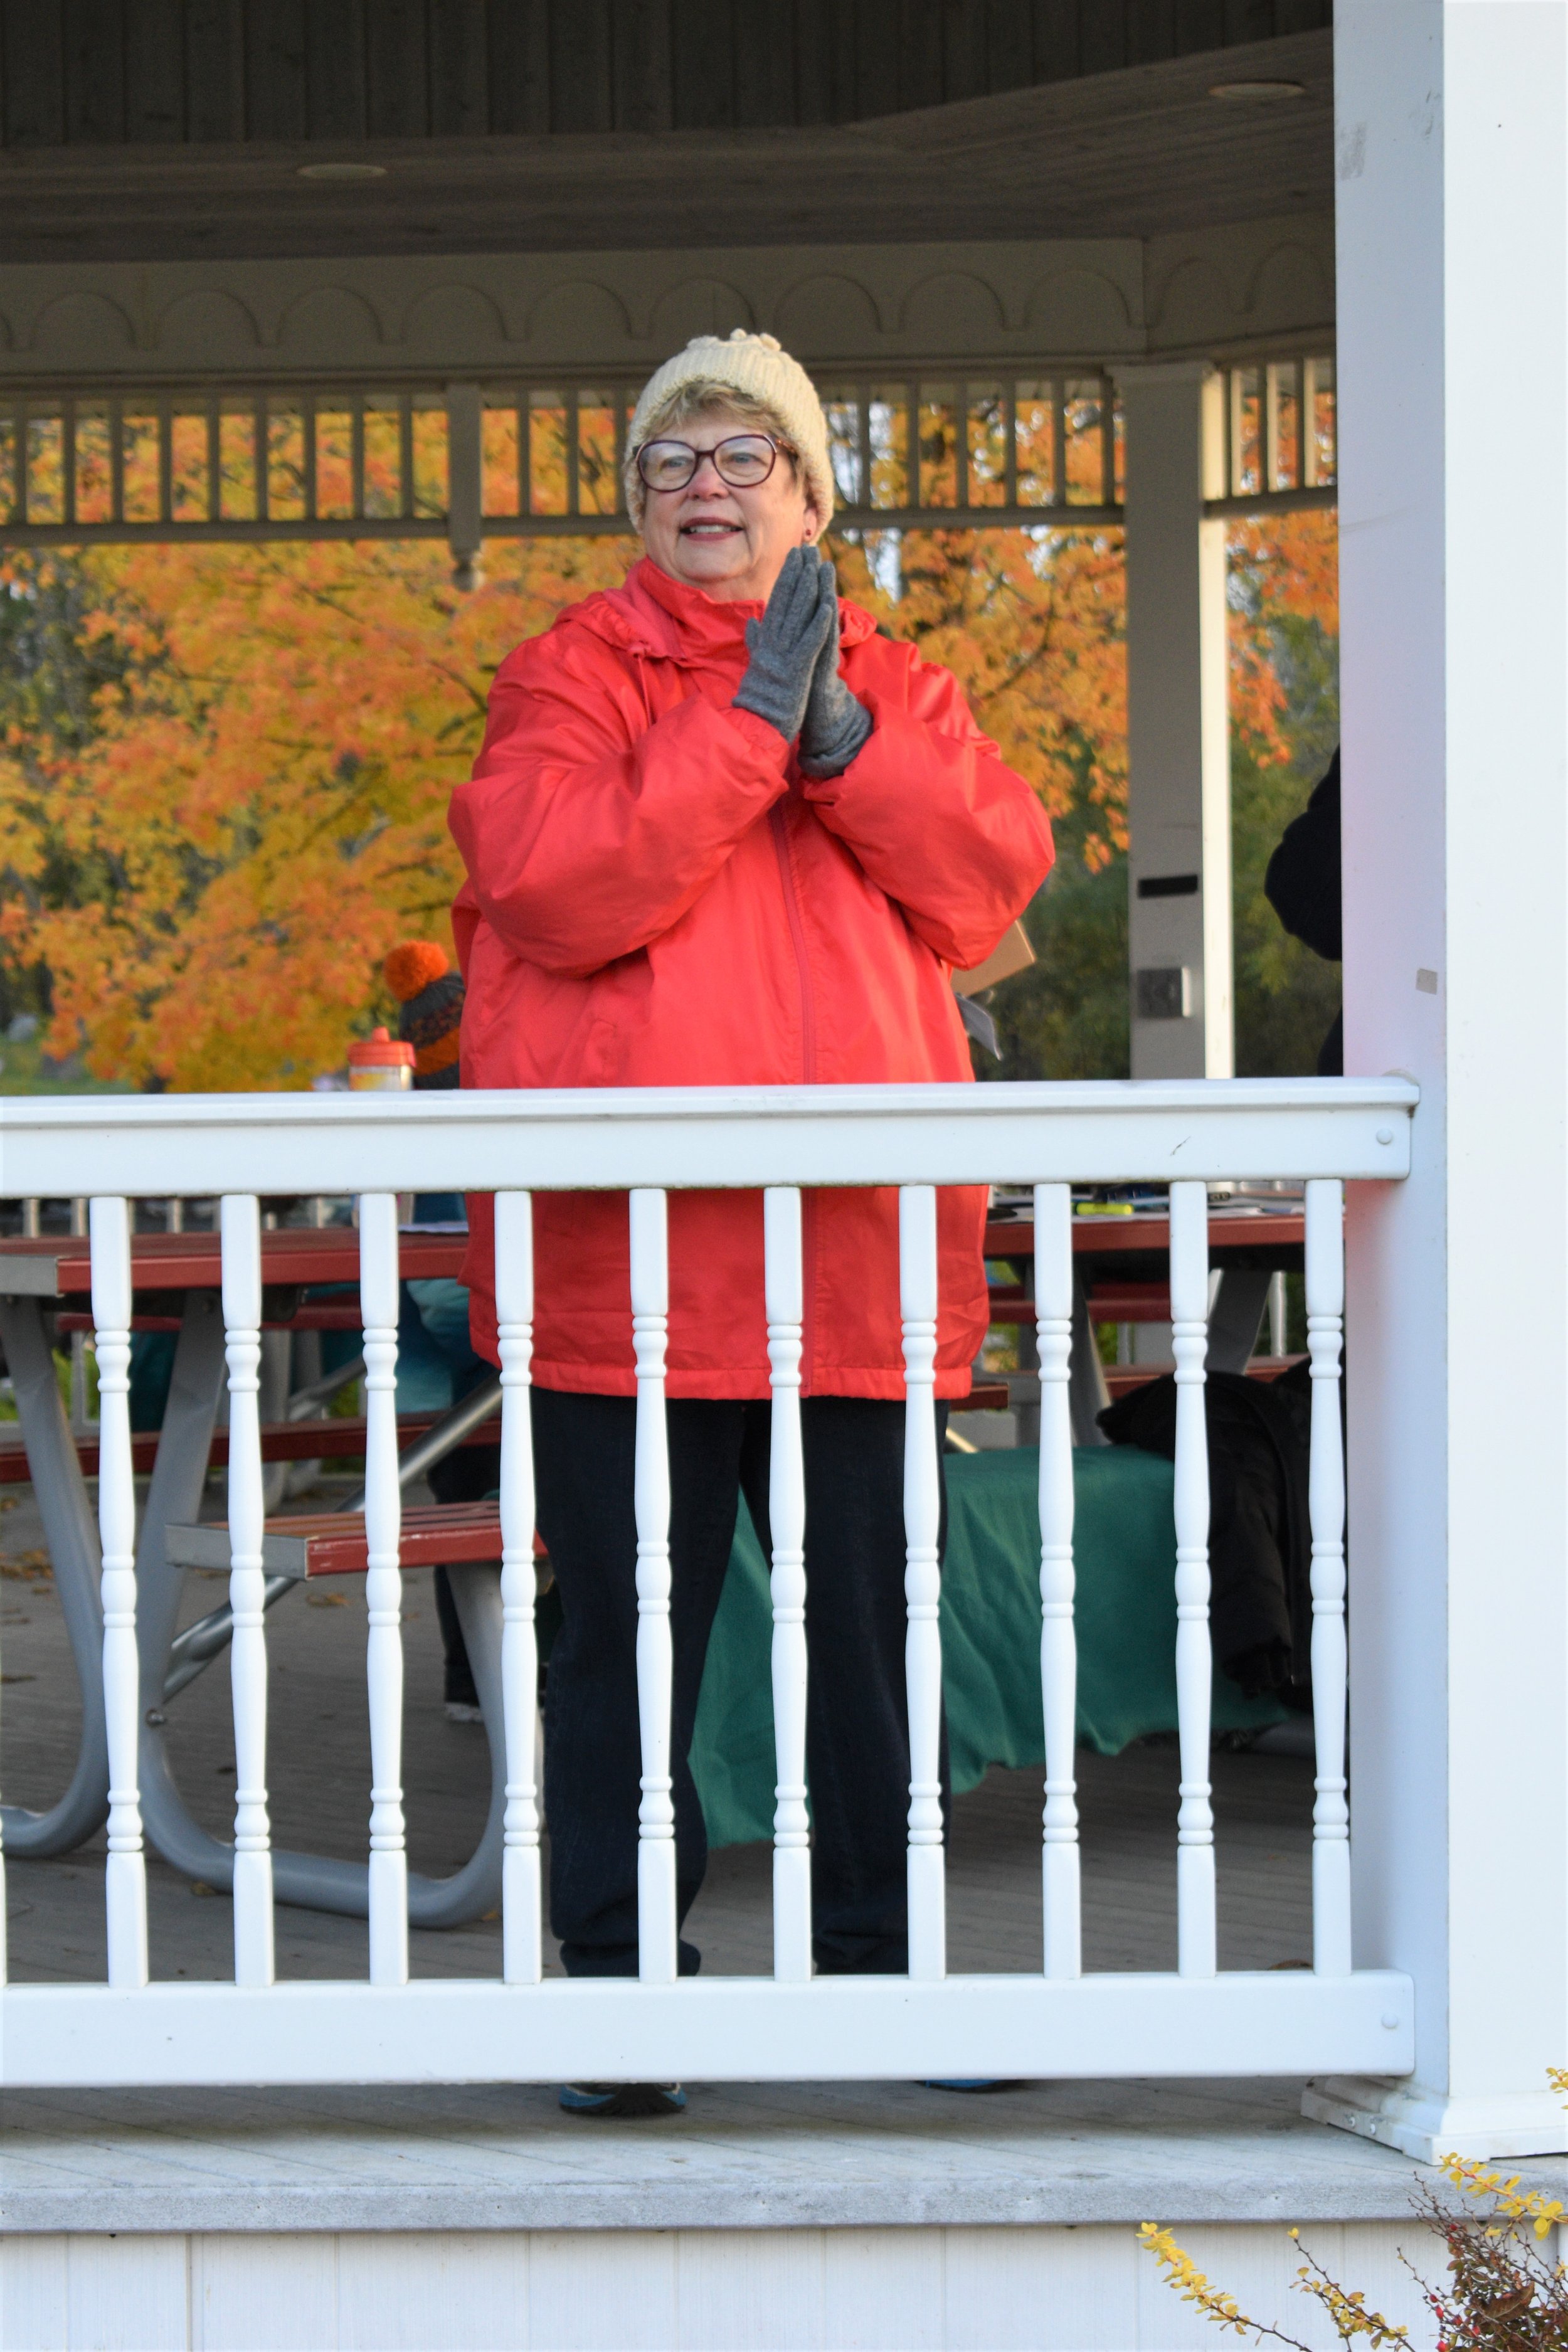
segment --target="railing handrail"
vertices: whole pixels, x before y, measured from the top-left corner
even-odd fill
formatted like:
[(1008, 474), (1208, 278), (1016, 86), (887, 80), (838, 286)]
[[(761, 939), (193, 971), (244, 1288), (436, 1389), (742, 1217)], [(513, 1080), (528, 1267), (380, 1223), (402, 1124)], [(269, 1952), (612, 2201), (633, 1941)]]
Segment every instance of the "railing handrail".
[[(1376, 1079), (1267, 1079), (450, 1091), (406, 1095), (280, 1094), (0, 1097), (0, 1196), (55, 1196), (100, 1188), (124, 1196), (244, 1192), (729, 1187), (1306, 1178), (1398, 1179), (1408, 1174), (1416, 1085), (1396, 1075)], [(99, 1187), (89, 1157), (96, 1147), (106, 1154)]]

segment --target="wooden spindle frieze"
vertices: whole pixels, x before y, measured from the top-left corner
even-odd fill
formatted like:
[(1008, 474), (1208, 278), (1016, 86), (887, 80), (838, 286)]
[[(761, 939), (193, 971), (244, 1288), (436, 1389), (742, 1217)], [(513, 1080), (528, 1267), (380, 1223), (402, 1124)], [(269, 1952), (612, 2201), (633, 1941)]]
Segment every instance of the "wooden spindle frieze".
[(806, 1507), (801, 1418), (804, 1294), (801, 1195), (794, 1188), (771, 1188), (763, 1193), (766, 1310), (772, 1402), (769, 1506), (772, 1542), (772, 1670), (776, 1761), (773, 1874), (774, 1975), (781, 1980), (804, 1981), (811, 1976), (810, 1843), (805, 1759), (807, 1672), (805, 1542)]
[(542, 1916), (538, 1791), (535, 1772), (538, 1664), (535, 1623), (536, 1580), (534, 1561), (535, 1488), (531, 1412), (533, 1297), (532, 1195), (514, 1191), (495, 1197), (496, 1307), (502, 1392), (500, 1475), (502, 1643), (501, 1662), (506, 1775), (502, 1864), (502, 1977), (507, 1983), (531, 1984), (541, 1980)]
[(1316, 1768), (1313, 1833), (1313, 1966), (1318, 1974), (1346, 1977), (1352, 1969), (1351, 1874), (1346, 1766), (1347, 1656), (1345, 1617), (1345, 1487), (1341, 1383), (1344, 1298), (1343, 1186), (1338, 1180), (1310, 1180), (1305, 1188), (1305, 1285), (1311, 1394), (1309, 1507), (1311, 1536), (1311, 1668)]
[(264, 1613), (264, 1501), (259, 1408), (262, 1300), (259, 1202), (252, 1195), (226, 1195), (220, 1202), (222, 1288), (229, 1402), (227, 1507), (230, 1547), (229, 1598), (234, 1627), (230, 1661), (236, 1759), (236, 1817), (233, 1895), (236, 1982), (247, 1986), (271, 1984), (274, 1974), (274, 1908), (267, 1777), (268, 1664)]
[(397, 1201), (395, 1193), (366, 1193), (358, 1202), (366, 1427), (365, 1481), (367, 1660), (372, 1766), (369, 1865), (370, 1975), (373, 1985), (406, 1983), (408, 1971), (407, 1868), (402, 1774), (404, 1665), (401, 1627), (401, 1514), (395, 1395), (399, 1297)]
[(1045, 1975), (1050, 1979), (1075, 1979), (1081, 1973), (1080, 1862), (1076, 1784), (1077, 1655), (1074, 1620), (1074, 1490), (1069, 1385), (1073, 1297), (1071, 1186), (1050, 1182), (1035, 1187), (1035, 1278), (1041, 1405), (1038, 1477), (1040, 1534), (1041, 1670), (1046, 1754), (1042, 1857)]
[(1209, 1279), (1206, 1184), (1180, 1181), (1170, 1186), (1170, 1279), (1176, 1390), (1174, 1506), (1176, 1545), (1176, 1668), (1180, 1769), (1178, 1826), (1178, 1969), (1183, 1976), (1212, 1977), (1217, 1965), (1214, 1829), (1209, 1771), (1212, 1703), (1208, 1546), (1210, 1507), (1205, 1391)]
[(940, 1481), (934, 1403), (934, 1378), (938, 1318), (937, 1197), (933, 1186), (921, 1185), (900, 1188), (900, 1302), (906, 1400), (904, 1473), (907, 1612), (906, 1671), (910, 1749), (910, 1804), (909, 1817), (909, 1971), (916, 1979), (940, 1979), (946, 1974), (944, 1834), (940, 1768), (942, 1710)]
[(671, 1769), (670, 1496), (665, 1383), (668, 1298), (667, 1195), (662, 1190), (635, 1189), (629, 1192), (630, 1280), (637, 1383), (637, 1410), (634, 1471), (638, 1615), (637, 1664), (642, 1774), (639, 1812), (638, 1877), (639, 1975), (645, 1982), (673, 1983), (677, 1974), (677, 1874)]
[(124, 1198), (97, 1197), (90, 1202), (91, 1294), (100, 1393), (99, 1523), (100, 1538), (104, 1701), (110, 1778), (106, 1891), (109, 1984), (117, 1989), (145, 1986), (148, 1979), (146, 1884), (139, 1787), (140, 1674), (136, 1631), (136, 1513), (130, 1420), (130, 1380), (132, 1293), (130, 1205)]

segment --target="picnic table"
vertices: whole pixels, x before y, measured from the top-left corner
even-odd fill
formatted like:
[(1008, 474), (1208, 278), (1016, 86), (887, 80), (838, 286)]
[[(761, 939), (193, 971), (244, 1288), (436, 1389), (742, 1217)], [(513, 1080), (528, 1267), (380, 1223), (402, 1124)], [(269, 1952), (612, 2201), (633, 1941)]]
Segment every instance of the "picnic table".
[[(1075, 1444), (1092, 1447), (1105, 1443), (1098, 1415), (1110, 1401), (1110, 1385), (1094, 1340), (1094, 1326), (1104, 1323), (1169, 1323), (1169, 1216), (1163, 1207), (1089, 1202), (1075, 1205), (1071, 1232), (1074, 1268), (1074, 1309), (1069, 1375), (1069, 1403)], [(1305, 1212), (1299, 1197), (1264, 1192), (1212, 1202), (1207, 1229), (1210, 1262), (1221, 1277), (1209, 1316), (1207, 1365), (1212, 1370), (1244, 1371), (1253, 1354), (1270, 1282), (1278, 1272), (1300, 1272), (1304, 1264)], [(1010, 1264), (1014, 1280), (990, 1286), (992, 1322), (1033, 1326), (1033, 1204), (1021, 1201), (992, 1211), (985, 1228), (984, 1251), (988, 1264)]]
[[(135, 1450), (152, 1475), (136, 1550), (142, 1725), (139, 1770), (144, 1831), (174, 1866), (212, 1883), (227, 1885), (233, 1851), (193, 1821), (172, 1774), (163, 1741), (164, 1693), (187, 1563), (172, 1556), (168, 1532), (197, 1523), (211, 1457), (226, 1450), (216, 1423), (226, 1374), (217, 1233), (136, 1234), (132, 1242), (133, 1329), (178, 1332), (167, 1405), (155, 1442), (139, 1438)], [(0, 1333), (15, 1391), (25, 1469), (35, 1487), (82, 1695), (82, 1729), (76, 1765), (66, 1793), (44, 1813), (5, 1808), (3, 1838), (9, 1852), (39, 1855), (67, 1852), (95, 1833), (106, 1815), (109, 1780), (103, 1701), (100, 1538), (86, 1478), (96, 1466), (96, 1447), (73, 1434), (61, 1398), (52, 1349), (56, 1334), (91, 1328), (89, 1244), (85, 1236), (0, 1239)], [(349, 1227), (265, 1230), (261, 1237), (264, 1329), (359, 1329), (359, 1236)], [(410, 1915), (425, 1925), (451, 1924), (482, 1907), (498, 1871), (505, 1781), (493, 1741), (491, 1818), (472, 1860), (450, 1880), (410, 1880)], [(488, 1726), (500, 1724), (500, 1603), (493, 1570), (458, 1567), (451, 1579)], [(360, 1909), (364, 1866), (279, 1852), (275, 1874), (279, 1897), (333, 1909)], [(345, 1442), (363, 1453), (363, 1426), (328, 1421), (264, 1427), (264, 1450), (287, 1459), (342, 1454)], [(458, 1276), (467, 1244), (466, 1234), (404, 1232), (400, 1271), (409, 1279)], [(428, 1419), (400, 1423), (400, 1441), (416, 1440), (433, 1426)]]

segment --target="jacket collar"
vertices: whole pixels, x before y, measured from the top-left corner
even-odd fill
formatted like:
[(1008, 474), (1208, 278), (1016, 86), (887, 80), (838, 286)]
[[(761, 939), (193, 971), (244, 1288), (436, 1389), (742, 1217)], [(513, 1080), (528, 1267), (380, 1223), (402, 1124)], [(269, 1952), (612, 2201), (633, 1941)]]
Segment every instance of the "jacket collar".
[[(634, 652), (670, 660), (682, 667), (696, 667), (743, 654), (745, 623), (761, 616), (764, 608), (759, 601), (721, 602), (670, 576), (645, 555), (634, 567), (620, 588), (595, 594), (561, 617), (574, 619), (606, 640)], [(856, 646), (876, 632), (872, 615), (848, 600), (839, 598), (841, 646)]]

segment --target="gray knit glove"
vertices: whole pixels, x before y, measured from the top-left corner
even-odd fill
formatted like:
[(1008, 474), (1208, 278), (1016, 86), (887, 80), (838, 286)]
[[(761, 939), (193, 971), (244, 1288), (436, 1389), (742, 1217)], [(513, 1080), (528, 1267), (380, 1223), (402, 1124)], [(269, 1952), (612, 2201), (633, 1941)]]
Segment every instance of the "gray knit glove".
[(816, 781), (840, 775), (861, 750), (874, 730), (871, 716), (839, 677), (839, 622), (836, 576), (831, 563), (821, 562), (825, 596), (830, 606), (831, 623), (813, 675), (801, 735), (798, 761), (804, 773)]
[(761, 620), (748, 621), (744, 635), (751, 659), (732, 699), (735, 707), (749, 710), (776, 729), (789, 743), (800, 731), (817, 657), (830, 628), (837, 625), (837, 607), (830, 594), (824, 600), (819, 576), (824, 568), (813, 548), (798, 547), (789, 551)]

